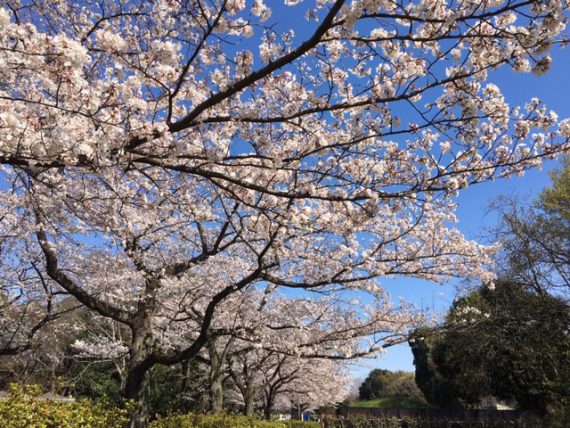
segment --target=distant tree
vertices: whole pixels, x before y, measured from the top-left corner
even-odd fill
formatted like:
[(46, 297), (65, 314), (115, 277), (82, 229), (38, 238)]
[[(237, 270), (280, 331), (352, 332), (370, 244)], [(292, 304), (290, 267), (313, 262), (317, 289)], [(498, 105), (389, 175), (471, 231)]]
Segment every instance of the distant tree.
[(566, 297), (570, 297), (570, 158), (564, 158), (562, 167), (551, 172), (552, 184), (543, 191), (539, 197), (529, 207), (518, 198), (501, 198), (494, 204), (502, 217), (502, 221), (497, 231), (498, 238), (502, 241), (503, 250), (500, 254), (498, 266), (501, 274), (513, 278), (518, 282), (542, 294), (555, 290)]
[(380, 369), (373, 369), (369, 374), (361, 385), (359, 389), (359, 398), (362, 400), (370, 400), (378, 397), (385, 392), (387, 385), (387, 378), (389, 371)]
[(377, 398), (389, 396), (401, 396), (417, 398), (421, 397), (422, 393), (414, 382), (414, 378), (412, 373), (401, 371), (394, 372), (382, 369), (373, 369), (359, 387), (359, 400), (371, 400)]
[(411, 345), (416, 365), (416, 381), (430, 402), (445, 407), (476, 405), (485, 395), (492, 395), (502, 398), (515, 398), (521, 408), (546, 413), (551, 406), (568, 401), (570, 382), (570, 341), (568, 333), (570, 325), (570, 310), (566, 302), (559, 298), (526, 290), (524, 285), (511, 281), (504, 280), (496, 282), (494, 290), (485, 286), (456, 301), (448, 313), (442, 331), (425, 329), (416, 331), (417, 337)]

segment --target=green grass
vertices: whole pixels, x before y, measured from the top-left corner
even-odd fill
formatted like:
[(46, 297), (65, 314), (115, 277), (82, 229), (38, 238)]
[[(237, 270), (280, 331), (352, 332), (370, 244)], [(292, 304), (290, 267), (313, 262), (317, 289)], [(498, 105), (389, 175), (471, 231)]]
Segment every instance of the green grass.
[(402, 396), (388, 396), (366, 401), (354, 402), (349, 405), (353, 407), (374, 408), (434, 408), (431, 405), (422, 399), (418, 398), (413, 398)]

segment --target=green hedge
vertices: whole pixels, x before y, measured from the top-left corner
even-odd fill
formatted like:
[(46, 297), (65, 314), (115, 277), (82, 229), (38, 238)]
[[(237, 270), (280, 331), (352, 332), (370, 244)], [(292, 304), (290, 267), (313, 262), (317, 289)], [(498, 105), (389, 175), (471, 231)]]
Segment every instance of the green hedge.
[(152, 422), (149, 428), (320, 428), (319, 424), (315, 422), (287, 421), (266, 421), (255, 418), (242, 416), (218, 414), (197, 414), (192, 413), (188, 414), (172, 416), (159, 419)]
[[(124, 408), (113, 408), (103, 399), (96, 404), (88, 400), (80, 400), (73, 402), (61, 402), (37, 398), (43, 393), (39, 386), (11, 384), (7, 399), (0, 399), (0, 428), (124, 428), (129, 419), (129, 405)], [(319, 424), (314, 422), (288, 421), (267, 421), (255, 418), (242, 416), (218, 414), (192, 414), (165, 417), (151, 422), (150, 428), (319, 428)]]
[(319, 428), (322, 426), (318, 423), (316, 422), (304, 422), (300, 421), (295, 420), (291, 421), (286, 421), (285, 424), (287, 428)]
[(328, 417), (325, 426), (328, 428), (542, 428), (545, 426), (538, 422), (528, 421), (507, 421), (485, 422), (468, 422), (452, 421), (424, 420), (409, 418), (374, 418), (358, 417), (349, 419)]
[(0, 428), (75, 428), (79, 427), (92, 428), (123, 428), (128, 421), (128, 409), (109, 409), (104, 401), (94, 404), (88, 400), (81, 400), (74, 402), (60, 402), (49, 400), (37, 399), (42, 392), (39, 386), (11, 384), (9, 390), (8, 398), (0, 400)]

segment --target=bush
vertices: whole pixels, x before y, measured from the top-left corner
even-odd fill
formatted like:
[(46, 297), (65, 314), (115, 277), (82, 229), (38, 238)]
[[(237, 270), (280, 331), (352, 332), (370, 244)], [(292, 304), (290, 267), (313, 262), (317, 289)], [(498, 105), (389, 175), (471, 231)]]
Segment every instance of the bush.
[(315, 422), (289, 421), (267, 421), (245, 416), (218, 414), (197, 414), (191, 413), (189, 414), (172, 416), (159, 419), (152, 422), (149, 428), (319, 428), (319, 424)]
[(320, 428), (320, 424), (316, 422), (306, 422), (295, 420), (291, 420), (293, 421), (284, 421), (286, 427), (289, 428)]
[(539, 422), (527, 421), (506, 421), (484, 422), (472, 422), (445, 420), (425, 420), (410, 418), (375, 418), (359, 417), (346, 419), (344, 418), (332, 418), (328, 417), (325, 424), (326, 428), (541, 428), (545, 426)]
[(109, 408), (104, 399), (95, 404), (87, 400), (81, 400), (74, 402), (60, 402), (49, 400), (37, 399), (42, 392), (40, 387), (33, 385), (25, 385), (11, 384), (9, 388), (9, 394), (7, 398), (0, 401), (0, 428), (74, 428), (78, 427), (91, 428), (122, 428), (128, 421), (129, 409)]

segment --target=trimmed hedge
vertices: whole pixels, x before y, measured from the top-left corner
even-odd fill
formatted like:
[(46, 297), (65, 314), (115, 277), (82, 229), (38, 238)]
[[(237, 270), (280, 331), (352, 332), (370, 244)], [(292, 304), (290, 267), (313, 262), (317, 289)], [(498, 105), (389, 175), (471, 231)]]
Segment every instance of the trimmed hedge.
[(325, 425), (326, 428), (542, 428), (545, 426), (538, 422), (530, 421), (506, 421), (484, 422), (476, 422), (425, 420), (409, 418), (373, 418), (359, 417), (346, 419), (342, 418), (327, 417)]
[(123, 428), (128, 421), (129, 409), (108, 408), (104, 401), (95, 404), (88, 400), (80, 400), (73, 402), (61, 402), (45, 399), (37, 399), (42, 392), (39, 386), (10, 384), (8, 398), (0, 400), (0, 428), (75, 428), (79, 427), (92, 428)]
[(255, 418), (236, 415), (214, 414), (197, 414), (191, 413), (189, 414), (172, 416), (159, 419), (154, 421), (150, 424), (149, 428), (320, 428), (319, 424), (315, 422), (287, 421), (268, 421)]
[(285, 423), (287, 428), (319, 428), (322, 426), (318, 423), (316, 422), (306, 422), (294, 420), (292, 421), (286, 421)]
[[(129, 405), (124, 408), (110, 407), (109, 403), (102, 401), (95, 404), (89, 400), (84, 399), (73, 402), (62, 402), (46, 399), (38, 399), (42, 392), (40, 387), (33, 385), (10, 384), (9, 393), (5, 399), (0, 399), (0, 428), (124, 428), (129, 420)], [(320, 424), (313, 422), (289, 421), (267, 421), (255, 418), (236, 415), (214, 414), (190, 414), (165, 417), (151, 422), (149, 428), (319, 428)]]

